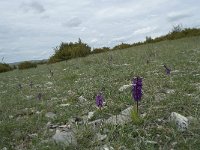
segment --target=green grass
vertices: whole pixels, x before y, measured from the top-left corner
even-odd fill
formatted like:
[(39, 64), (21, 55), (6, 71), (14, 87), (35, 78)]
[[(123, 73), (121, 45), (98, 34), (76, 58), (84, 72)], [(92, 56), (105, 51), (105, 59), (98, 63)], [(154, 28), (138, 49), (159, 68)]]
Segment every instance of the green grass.
[[(182, 133), (177, 130), (168, 120), (170, 113), (174, 111), (186, 116), (192, 116), (198, 119), (200, 118), (200, 103), (199, 99), (200, 83), (200, 37), (193, 37), (170, 41), (165, 41), (158, 43), (144, 45), (126, 49), (91, 55), (84, 58), (79, 58), (50, 65), (41, 65), (36, 68), (25, 70), (17, 70), (0, 74), (0, 149), (6, 146), (9, 150), (18, 148), (25, 149), (94, 149), (94, 147), (106, 144), (112, 146), (115, 150), (124, 145), (127, 149), (198, 149), (200, 145), (200, 130), (199, 121), (195, 124), (191, 125), (188, 131)], [(139, 112), (147, 114), (142, 124), (135, 125), (133, 122), (123, 126), (117, 126), (105, 125), (95, 130), (88, 126), (79, 126), (76, 135), (78, 142), (78, 147), (63, 147), (54, 143), (50, 139), (54, 133), (48, 130), (46, 124), (50, 121), (54, 124), (62, 125), (66, 123), (73, 117), (80, 117), (85, 115), (90, 111), (95, 111), (95, 115), (91, 120), (103, 118), (107, 118), (111, 115), (119, 114), (123, 110), (134, 103), (131, 96), (130, 89), (120, 93), (118, 89), (125, 84), (129, 84), (134, 76), (139, 76), (143, 77), (143, 96), (142, 100), (139, 104)], [(106, 107), (101, 111), (97, 110), (95, 104), (95, 96), (102, 88), (106, 102)], [(108, 136), (105, 141), (100, 142), (94, 140), (94, 135), (99, 132)], [(54, 119), (49, 119), (45, 117), (45, 112), (53, 112), (58, 116)], [(166, 64), (172, 71), (171, 75), (167, 76), (162, 64)], [(80, 103), (78, 99), (81, 95), (87, 99), (87, 103)], [(42, 100), (36, 100), (37, 93), (42, 93)], [(165, 94), (165, 90), (174, 90), (174, 93)], [(108, 63), (110, 54), (113, 58), (112, 64)], [(71, 105), (64, 107), (60, 107), (60, 104), (68, 103)], [(49, 68), (54, 72), (54, 76), (50, 77)], [(32, 89), (28, 86), (32, 80), (34, 84)], [(23, 87), (20, 91), (17, 86), (20, 82)], [(154, 141), (158, 144), (150, 144), (145, 141)], [(29, 135), (37, 133), (36, 138)]]

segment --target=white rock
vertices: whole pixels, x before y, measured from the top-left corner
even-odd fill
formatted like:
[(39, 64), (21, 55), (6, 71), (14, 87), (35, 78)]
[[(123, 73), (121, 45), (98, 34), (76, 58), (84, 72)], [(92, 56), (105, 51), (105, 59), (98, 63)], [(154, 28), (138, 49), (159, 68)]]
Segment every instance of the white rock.
[(53, 83), (51, 82), (47, 82), (46, 85), (53, 85)]
[(119, 125), (117, 124), (122, 125), (123, 125), (129, 122), (131, 122), (131, 111), (133, 107), (134, 106), (131, 106), (121, 112), (119, 115), (114, 115), (109, 118), (105, 121), (105, 123), (115, 125)]
[(91, 122), (88, 123), (88, 125), (93, 126), (94, 129), (101, 127), (103, 123), (103, 120), (102, 119), (98, 119), (96, 120), (95, 120)]
[(0, 150), (7, 150), (7, 148), (5, 147)]
[(77, 145), (77, 139), (75, 137), (74, 133), (70, 131), (66, 132), (67, 131), (61, 131), (57, 129), (55, 135), (51, 138), (54, 138), (52, 139), (56, 141), (55, 142), (66, 145), (67, 146), (71, 144), (73, 145)]
[(31, 94), (30, 96), (26, 96), (27, 100), (31, 100), (33, 97)]
[(147, 140), (146, 143), (151, 144), (157, 144), (157, 142), (155, 141), (151, 141)]
[(110, 146), (106, 145), (101, 146), (103, 147), (98, 146), (100, 147), (95, 147), (94, 150), (114, 150), (114, 148)]
[(133, 85), (131, 84), (127, 85), (124, 85), (119, 88), (120, 93), (121, 92), (127, 89), (128, 88), (129, 88)]
[(29, 137), (32, 138), (38, 137), (38, 134), (36, 133), (32, 134), (28, 134)]
[(101, 150), (114, 150), (114, 148), (110, 146), (104, 145)]
[(45, 117), (50, 118), (54, 119), (52, 118), (56, 117), (56, 113), (55, 115), (53, 112), (49, 112), (45, 114)]
[(102, 141), (106, 139), (107, 137), (107, 135), (102, 135), (99, 133), (97, 133), (97, 139), (98, 141)]
[(81, 96), (78, 98), (80, 102), (83, 102), (88, 101), (82, 96)]
[(171, 94), (175, 93), (175, 90), (171, 89), (167, 89), (166, 92), (167, 94)]
[(88, 115), (88, 119), (90, 119), (94, 116), (94, 112), (89, 112)]
[(9, 119), (11, 119), (15, 117), (13, 115), (9, 115)]
[(68, 103), (66, 104), (60, 104), (61, 107), (65, 107), (71, 105)]
[(189, 122), (187, 118), (186, 117), (179, 114), (175, 112), (172, 112), (170, 116), (170, 120), (176, 123), (178, 130), (183, 131), (187, 130), (188, 128), (188, 124)]

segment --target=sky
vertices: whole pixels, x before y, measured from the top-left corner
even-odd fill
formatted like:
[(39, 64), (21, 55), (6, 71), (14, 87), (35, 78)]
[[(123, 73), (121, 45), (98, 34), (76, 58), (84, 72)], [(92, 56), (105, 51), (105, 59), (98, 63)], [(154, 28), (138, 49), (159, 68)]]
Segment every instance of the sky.
[(37, 60), (49, 58), (54, 52), (54, 48), (60, 45), (61, 42), (73, 42), (78, 41), (79, 38), (93, 48), (101, 47), (105, 46), (112, 47), (123, 42), (126, 43), (132, 43), (145, 40), (146, 36), (156, 37), (168, 33), (172, 28), (172, 27), (180, 24), (184, 27), (200, 27), (200, 0), (128, 0), (0, 0), (0, 61), (8, 63), (29, 60)]

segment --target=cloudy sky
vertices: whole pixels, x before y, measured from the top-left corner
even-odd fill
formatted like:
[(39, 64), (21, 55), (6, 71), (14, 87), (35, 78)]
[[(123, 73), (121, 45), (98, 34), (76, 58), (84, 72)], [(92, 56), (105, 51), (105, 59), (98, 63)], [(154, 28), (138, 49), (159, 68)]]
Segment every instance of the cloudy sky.
[(172, 29), (173, 25), (182, 24), (183, 27), (200, 27), (200, 0), (137, 0), (57, 0), (0, 0), (0, 59), (4, 57), (4, 62), (8, 63), (12, 62), (28, 60), (41, 59), (50, 58), (48, 57), (54, 53), (53, 48), (57, 46), (62, 42), (77, 41), (79, 37), (92, 47), (98, 47), (107, 46), (111, 47), (122, 42), (131, 43), (140, 41), (145, 39), (145, 36), (155, 37), (167, 33)]

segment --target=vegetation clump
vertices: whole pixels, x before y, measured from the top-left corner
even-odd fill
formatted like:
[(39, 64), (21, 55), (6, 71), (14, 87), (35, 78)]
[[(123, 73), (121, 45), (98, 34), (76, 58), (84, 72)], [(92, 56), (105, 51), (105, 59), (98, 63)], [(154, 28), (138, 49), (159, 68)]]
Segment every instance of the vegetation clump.
[(9, 65), (5, 63), (0, 63), (0, 73), (10, 71), (14, 69)]
[(74, 43), (73, 42), (67, 43), (62, 42), (59, 47), (56, 47), (55, 50), (55, 54), (52, 56), (50, 58), (48, 63), (53, 63), (62, 61), (67, 60), (78, 57), (84, 57), (91, 53), (91, 47), (90, 47), (85, 43), (82, 42), (80, 38), (79, 41)]
[(26, 62), (23, 62), (18, 65), (18, 69), (20, 70), (32, 68), (36, 68), (38, 66), (36, 65), (38, 64), (34, 63), (28, 61), (24, 61)]

